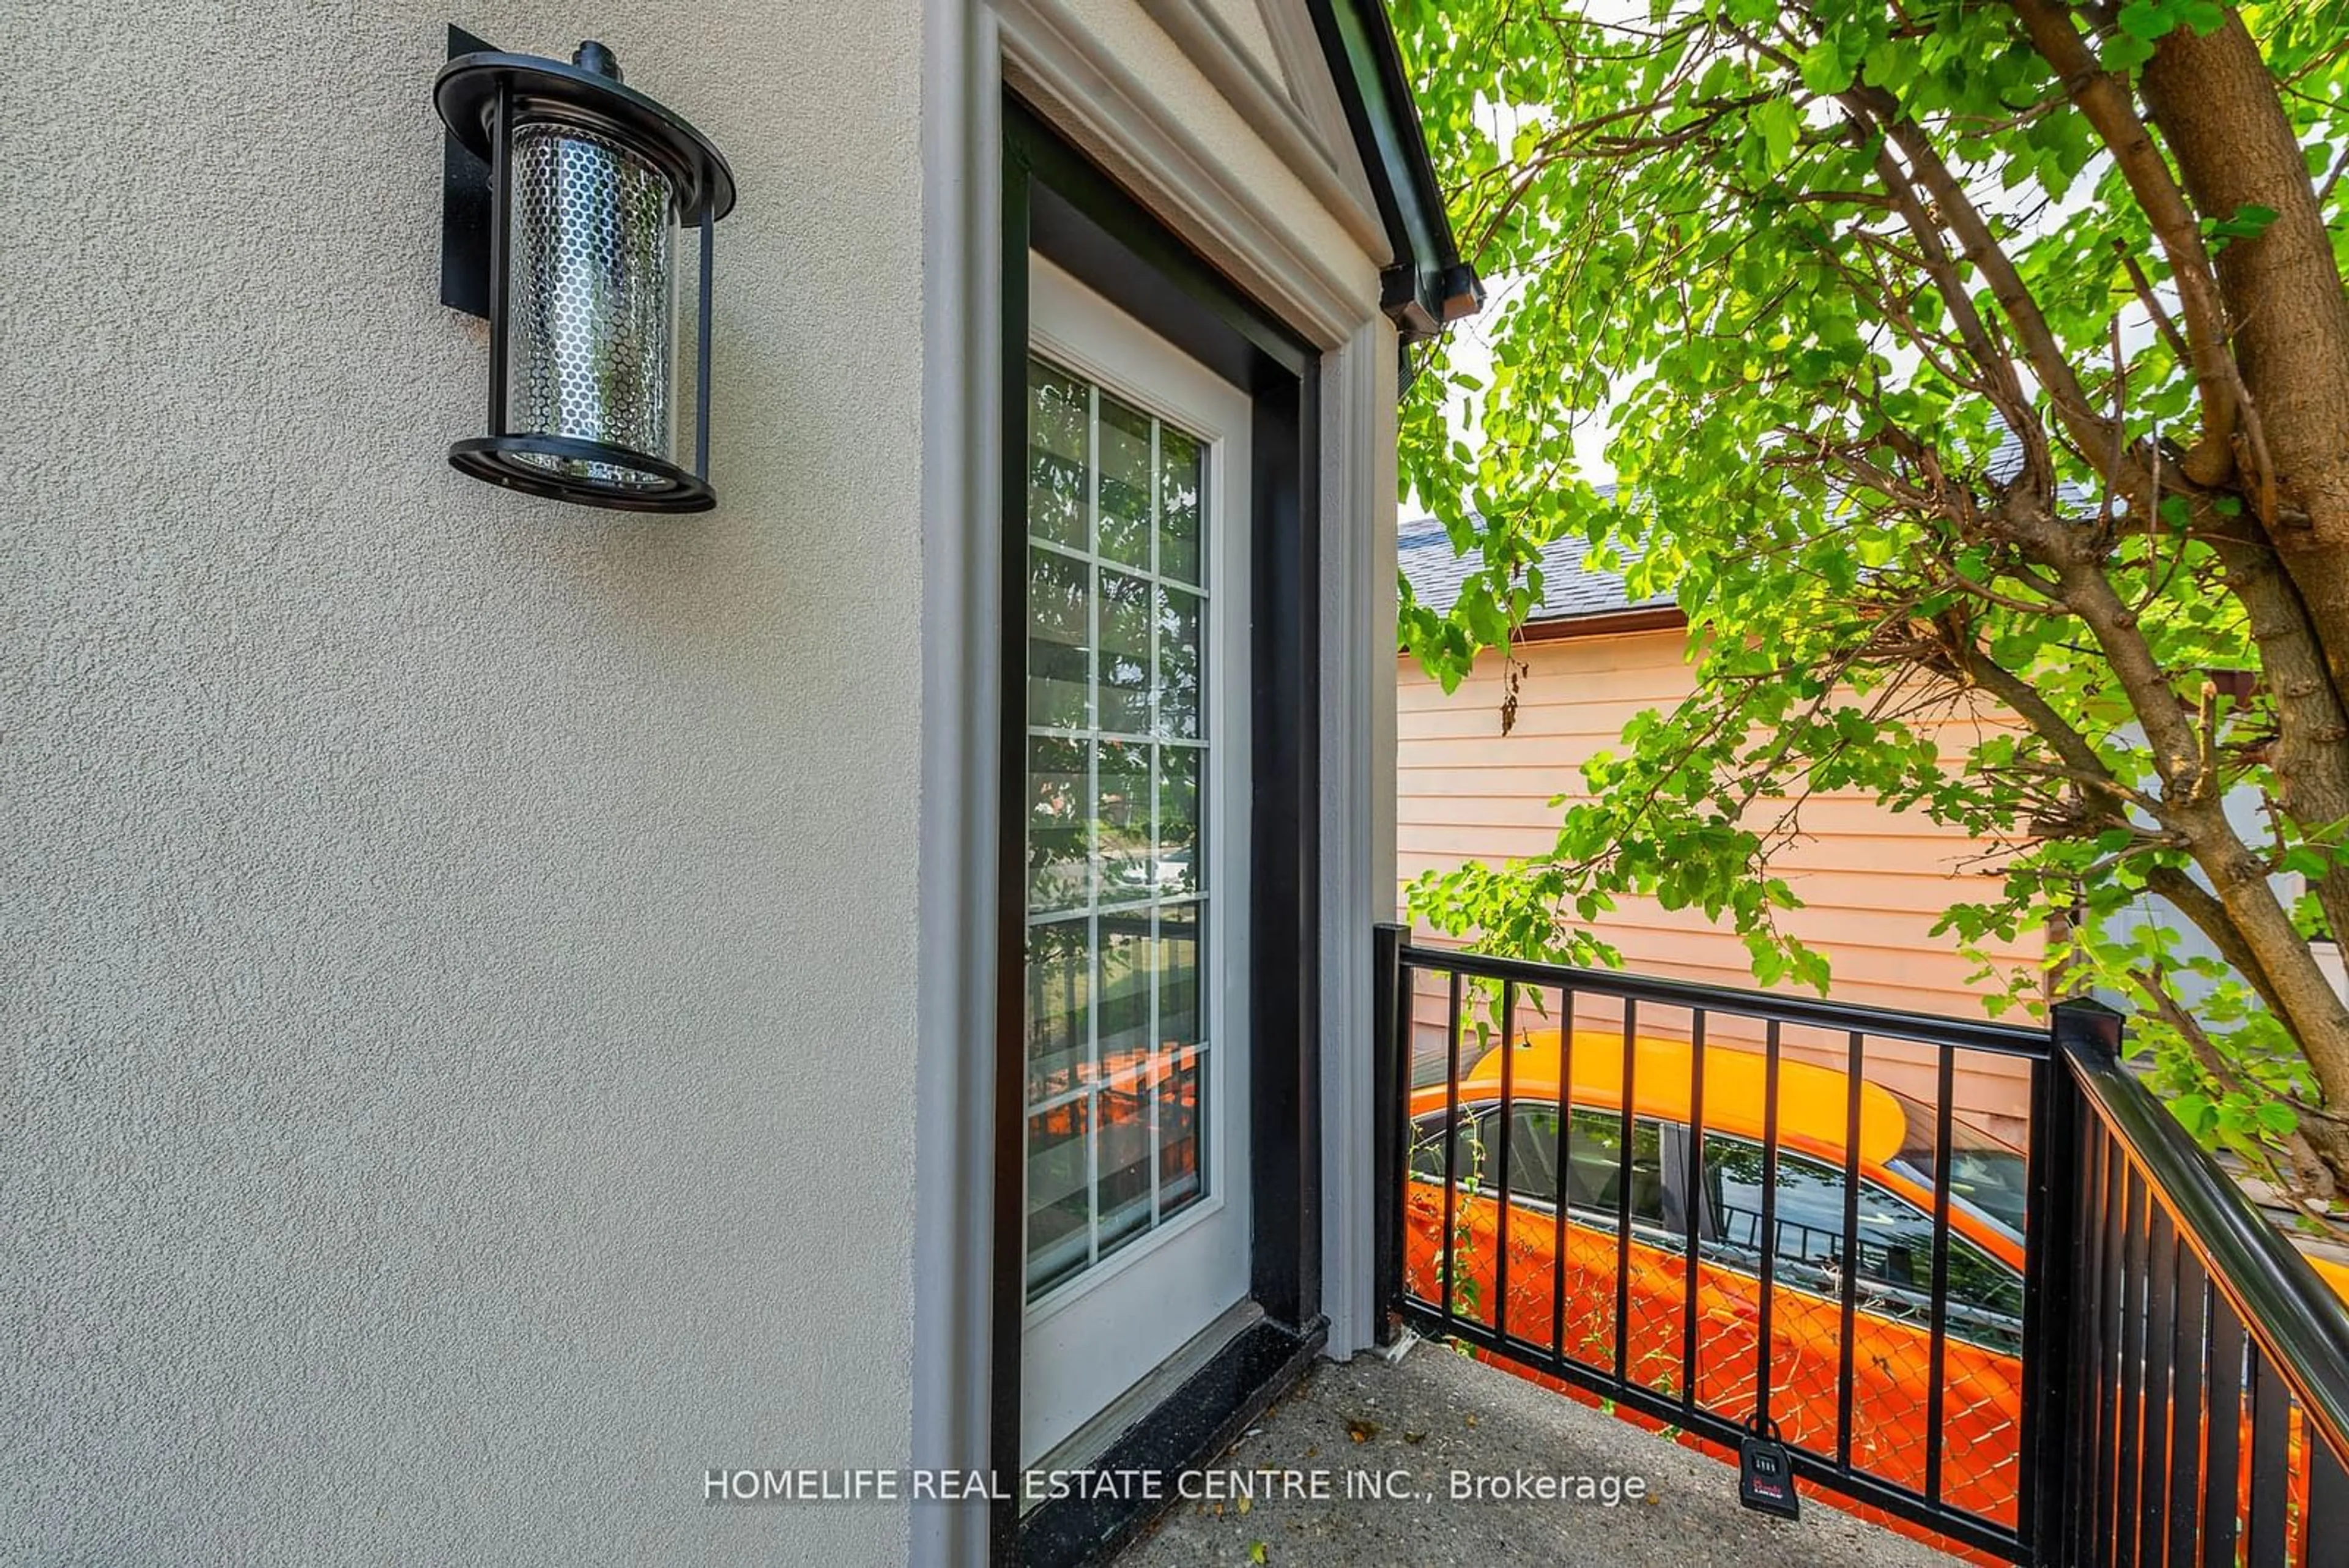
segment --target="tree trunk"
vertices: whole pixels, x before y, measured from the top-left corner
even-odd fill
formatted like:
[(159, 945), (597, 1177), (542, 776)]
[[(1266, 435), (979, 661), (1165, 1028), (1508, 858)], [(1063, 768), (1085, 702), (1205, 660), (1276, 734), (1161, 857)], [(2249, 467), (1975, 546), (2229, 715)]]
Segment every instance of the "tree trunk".
[(2226, 220), (2248, 206), (2270, 208), (2278, 214), (2257, 239), (2232, 241), (2217, 256), (2216, 268), (2235, 334), (2236, 358), (2272, 465), (2282, 510), (2271, 524), (2272, 542), (2305, 603), (2336, 692), (2349, 692), (2349, 307), (2300, 145), (2282, 108), (2274, 79), (2240, 17), (2230, 10), (2224, 25), (2204, 36), (2183, 26), (2162, 37), (2142, 77), (2143, 94), (2195, 207), (2206, 220)]
[[(2142, 94), (2191, 201), (2204, 220), (2229, 220), (2248, 206), (2277, 213), (2257, 238), (2227, 243), (2214, 262), (2248, 402), (2235, 448), (2245, 509), (2260, 518), (2289, 584), (2263, 580), (2255, 545), (2222, 550), (2230, 584), (2249, 613), (2282, 732), (2274, 761), (2281, 805), (2305, 828), (2349, 819), (2349, 306), (2299, 141), (2284, 112), (2274, 78), (2240, 18), (2230, 9), (2223, 25), (2205, 36), (2182, 26), (2163, 36), (2141, 77)], [(2289, 1006), (2285, 1015), (2319, 1080), (2328, 1110), (2349, 1106), (2349, 1043), (2323, 1007)], [(2349, 1191), (2349, 1131), (2336, 1121), (2311, 1119), (2306, 1139)], [(2336, 870), (2313, 885), (2334, 933), (2349, 937), (2349, 874)], [(2281, 936), (2246, 934), (2253, 950), (2272, 950)]]

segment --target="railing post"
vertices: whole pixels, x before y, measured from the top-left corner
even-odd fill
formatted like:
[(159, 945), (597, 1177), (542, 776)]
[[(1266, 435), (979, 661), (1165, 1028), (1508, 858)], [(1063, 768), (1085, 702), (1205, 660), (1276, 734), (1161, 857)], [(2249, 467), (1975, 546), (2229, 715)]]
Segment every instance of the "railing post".
[(2018, 1520), (2034, 1564), (2061, 1565), (2077, 1500), (2070, 1496), (2071, 1447), (2081, 1439), (2072, 1408), (2078, 1277), (2082, 1265), (2084, 1189), (2079, 1179), (2080, 1092), (2069, 1064), (2072, 1054), (2106, 1060), (2118, 1056), (2122, 1015), (2094, 1000), (2070, 999), (2052, 1008), (2049, 1056), (2034, 1071), (2028, 1180), (2021, 1438), (2023, 1459)]
[(1402, 1064), (1410, 1035), (1406, 1012), (1411, 999), (1404, 981), (1402, 953), (1408, 933), (1401, 924), (1381, 921), (1374, 930), (1373, 1057), (1371, 1073), (1373, 1119), (1372, 1157), (1375, 1210), (1373, 1255), (1375, 1299), (1375, 1340), (1381, 1347), (1393, 1343), (1402, 1296), (1402, 1238), (1404, 1217), (1403, 1144), (1408, 1074)]
[(2124, 1034), (2124, 1015), (2106, 1004), (2092, 998), (2071, 998), (2055, 1003), (2052, 1010), (2054, 1043), (2060, 1048), (2068, 1045), (2099, 1060), (2113, 1061), (2119, 1058)]

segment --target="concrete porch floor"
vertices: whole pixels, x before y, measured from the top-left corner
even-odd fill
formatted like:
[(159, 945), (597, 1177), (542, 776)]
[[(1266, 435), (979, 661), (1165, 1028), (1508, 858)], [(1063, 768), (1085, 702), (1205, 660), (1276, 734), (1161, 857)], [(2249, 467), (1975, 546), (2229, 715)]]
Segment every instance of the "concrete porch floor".
[[(1323, 1363), (1211, 1470), (1330, 1472), (1331, 1500), (1257, 1497), (1244, 1513), (1235, 1502), (1179, 1501), (1158, 1527), (1115, 1558), (1118, 1568), (1199, 1568), (1206, 1564), (1402, 1565), (1589, 1564), (1591, 1568), (1946, 1568), (1956, 1560), (1833, 1509), (1806, 1489), (1799, 1521), (1777, 1521), (1740, 1508), (1732, 1468), (1442, 1346), (1420, 1343), (1396, 1365), (1364, 1355), (1346, 1364)], [(1644, 1480), (1645, 1500), (1617, 1502), (1454, 1499), (1452, 1473), (1506, 1478), (1518, 1471), (1547, 1475)], [(1433, 1493), (1432, 1501), (1347, 1499), (1346, 1472), (1412, 1472), (1411, 1490)]]

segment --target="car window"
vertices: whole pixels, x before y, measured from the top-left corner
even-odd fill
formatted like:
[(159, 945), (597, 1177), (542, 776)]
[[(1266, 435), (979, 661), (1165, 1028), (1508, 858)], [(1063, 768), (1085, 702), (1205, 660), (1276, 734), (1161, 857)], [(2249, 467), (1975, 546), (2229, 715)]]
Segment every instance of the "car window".
[[(1620, 1114), (1593, 1106), (1572, 1111), (1566, 1185), (1569, 1208), (1612, 1221), (1619, 1210), (1622, 1177)], [(1509, 1142), (1511, 1200), (1553, 1209), (1558, 1189), (1558, 1109), (1553, 1103), (1527, 1102), (1516, 1106)], [(1640, 1118), (1632, 1127), (1631, 1215), (1635, 1225), (1677, 1229), (1667, 1210), (1667, 1193), (1661, 1168), (1660, 1127), (1654, 1120)], [(1493, 1188), (1497, 1184), (1498, 1127), (1493, 1105), (1461, 1106), (1454, 1169), (1463, 1187)], [(1441, 1185), (1444, 1177), (1444, 1111), (1423, 1116), (1415, 1125), (1411, 1166), (1413, 1177)]]
[[(1482, 1132), (1491, 1107), (1470, 1105), (1461, 1105), (1455, 1139), (1456, 1155), (1451, 1170), (1463, 1187), (1481, 1187), (1486, 1181)], [(1410, 1159), (1412, 1177), (1442, 1186), (1446, 1177), (1444, 1128), (1447, 1112), (1437, 1111), (1417, 1118)]]
[[(1875, 1182), (1862, 1178), (1857, 1210), (1856, 1272), (1861, 1303), (1874, 1314), (1930, 1326), (1933, 1258), (1933, 1227), (1927, 1212)], [(1844, 1264), (1844, 1173), (1800, 1153), (1781, 1149), (1778, 1161), (1773, 1274), (1779, 1283), (1838, 1299)], [(1761, 1252), (1764, 1164), (1762, 1146), (1745, 1138), (1710, 1133), (1705, 1138), (1704, 1179), (1717, 1261), (1756, 1274)], [(2004, 1351), (2019, 1351), (2023, 1293), (2020, 1274), (1953, 1230), (1949, 1236), (1947, 1330), (1954, 1336)]]
[[(1570, 1208), (1594, 1211), (1611, 1220), (1619, 1213), (1623, 1181), (1621, 1118), (1619, 1113), (1598, 1108), (1579, 1108), (1573, 1110), (1567, 1173)], [(1630, 1216), (1635, 1225), (1655, 1228), (1667, 1227), (1659, 1123), (1651, 1118), (1639, 1118), (1632, 1127)], [(1549, 1110), (1554, 1130), (1556, 1113)]]
[(1537, 1103), (1520, 1104), (1514, 1112), (1510, 1153), (1511, 1195), (1553, 1207), (1557, 1189), (1557, 1116), (1554, 1106)]
[[(2019, 1244), (2023, 1241), (2027, 1203), (2027, 1160), (2021, 1150), (1953, 1116), (1951, 1122), (1951, 1191), (1952, 1198), (1997, 1225)], [(1889, 1091), (1901, 1108), (1905, 1122), (1904, 1142), (1892, 1163), (1925, 1189), (1934, 1187), (1939, 1161), (1935, 1151), (1936, 1120), (1933, 1108), (1897, 1091)]]

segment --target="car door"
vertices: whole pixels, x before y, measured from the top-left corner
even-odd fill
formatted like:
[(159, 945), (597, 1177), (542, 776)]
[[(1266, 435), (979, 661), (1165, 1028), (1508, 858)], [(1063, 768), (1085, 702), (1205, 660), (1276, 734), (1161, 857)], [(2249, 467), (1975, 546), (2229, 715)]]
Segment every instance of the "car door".
[[(1844, 1257), (1843, 1171), (1796, 1150), (1780, 1149), (1772, 1228), (1771, 1412), (1789, 1441), (1829, 1456), (1837, 1451), (1843, 1344), (1841, 1298), (1846, 1266), (1855, 1272), (1851, 1460), (1857, 1469), (1912, 1490), (1924, 1490), (1931, 1413), (1932, 1225), (1930, 1214), (1875, 1180), (1862, 1176), (1857, 1208), (1857, 1258)], [(1953, 1230), (1950, 1235), (1941, 1419), (1944, 1499), (2007, 1524), (2015, 1521), (2022, 1294), (2020, 1274)], [(1703, 1173), (1707, 1244), (1702, 1293), (1759, 1317), (1764, 1162), (1762, 1145), (1733, 1135), (1707, 1134)], [(1757, 1324), (1723, 1332), (1714, 1342), (1717, 1355), (1744, 1358), (1744, 1393), (1708, 1381), (1702, 1386), (1706, 1401), (1733, 1417), (1752, 1408)]]
[[(1452, 1309), (1455, 1315), (1490, 1326), (1505, 1321), (1510, 1336), (1613, 1373), (1619, 1331), (1626, 1375), (1667, 1393), (1677, 1393), (1685, 1271), (1677, 1184), (1667, 1180), (1666, 1168), (1681, 1159), (1678, 1126), (1639, 1117), (1632, 1127), (1628, 1239), (1619, 1240), (1626, 1210), (1621, 1115), (1600, 1106), (1571, 1106), (1563, 1147), (1557, 1103), (1545, 1098), (1516, 1101), (1510, 1131), (1508, 1202), (1501, 1206), (1498, 1106), (1489, 1099), (1460, 1106), (1446, 1168), (1444, 1110), (1423, 1113), (1415, 1125), (1406, 1209), (1405, 1288), (1423, 1300), (1441, 1300), (1447, 1168), (1451, 1178)], [(1628, 1261), (1629, 1286), (1619, 1297), (1619, 1263)]]

